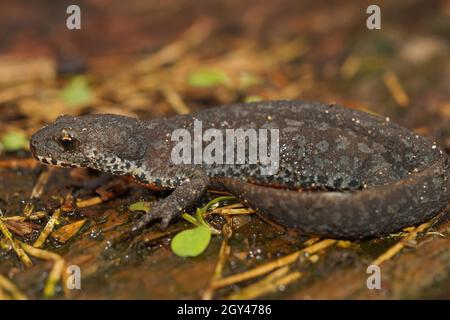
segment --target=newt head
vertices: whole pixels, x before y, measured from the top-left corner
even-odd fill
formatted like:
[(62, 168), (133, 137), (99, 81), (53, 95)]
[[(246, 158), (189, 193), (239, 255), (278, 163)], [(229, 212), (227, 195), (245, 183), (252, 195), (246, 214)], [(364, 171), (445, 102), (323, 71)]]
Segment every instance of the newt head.
[(131, 163), (143, 158), (145, 151), (144, 137), (142, 133), (141, 124), (138, 119), (118, 115), (106, 114), (75, 116), (59, 116), (54, 123), (43, 127), (32, 136), (30, 142), (30, 149), (34, 157), (44, 163), (58, 166), (71, 167), (86, 167), (119, 174), (129, 168)]

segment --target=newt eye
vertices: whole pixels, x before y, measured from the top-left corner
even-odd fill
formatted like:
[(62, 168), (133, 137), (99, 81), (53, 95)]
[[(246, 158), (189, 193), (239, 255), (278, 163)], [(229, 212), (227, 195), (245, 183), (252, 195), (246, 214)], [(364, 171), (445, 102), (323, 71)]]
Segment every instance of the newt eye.
[(78, 141), (74, 139), (73, 140), (61, 139), (61, 146), (67, 151), (74, 150), (78, 144)]
[(78, 146), (79, 142), (78, 140), (65, 131), (63, 131), (63, 135), (60, 140), (60, 144), (66, 151), (70, 151), (74, 149)]

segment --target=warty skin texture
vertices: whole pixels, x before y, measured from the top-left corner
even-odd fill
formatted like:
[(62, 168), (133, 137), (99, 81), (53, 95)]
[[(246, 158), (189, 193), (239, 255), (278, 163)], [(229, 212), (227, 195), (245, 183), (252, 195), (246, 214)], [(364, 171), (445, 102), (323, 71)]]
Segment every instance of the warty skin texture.
[[(31, 139), (30, 147), (34, 156), (44, 163), (63, 166), (88, 167), (118, 175), (130, 175), (140, 182), (161, 189), (174, 189), (171, 195), (155, 203), (151, 211), (135, 224), (133, 231), (137, 233), (155, 219), (161, 219), (160, 227), (165, 228), (171, 220), (186, 209), (196, 205), (208, 188), (224, 190), (235, 195), (248, 205), (278, 223), (306, 234), (327, 237), (353, 239), (385, 235), (424, 222), (446, 207), (450, 198), (449, 156), (427, 139), (389, 121), (389, 119), (334, 105), (300, 101), (268, 101), (211, 108), (193, 114), (145, 121), (116, 115), (64, 116), (37, 132)], [(261, 175), (258, 165), (190, 164), (174, 165), (171, 160), (171, 152), (176, 142), (170, 138), (175, 129), (185, 128), (192, 132), (194, 120), (202, 121), (203, 129), (216, 128), (223, 132), (227, 129), (279, 129), (279, 171), (273, 175)]]

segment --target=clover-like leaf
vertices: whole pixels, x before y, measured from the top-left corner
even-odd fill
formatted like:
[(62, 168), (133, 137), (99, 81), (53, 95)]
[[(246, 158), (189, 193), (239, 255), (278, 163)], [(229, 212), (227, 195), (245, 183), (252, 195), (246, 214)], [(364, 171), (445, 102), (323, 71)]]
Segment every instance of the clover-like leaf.
[(91, 102), (93, 97), (92, 91), (89, 86), (87, 79), (83, 76), (76, 76), (69, 82), (61, 92), (62, 97), (66, 104), (72, 106), (77, 106), (86, 104)]
[(150, 211), (150, 202), (140, 201), (141, 202), (137, 202), (130, 205), (128, 209), (131, 211), (141, 211), (146, 212), (146, 213)]
[(172, 239), (171, 246), (172, 251), (177, 255), (181, 257), (195, 257), (201, 254), (208, 246), (211, 239), (211, 231), (209, 227), (202, 224), (192, 229), (186, 230), (179, 233)]
[(201, 69), (190, 74), (188, 78), (188, 82), (190, 86), (195, 87), (205, 88), (212, 87), (220, 85), (228, 85), (232, 82), (227, 75), (223, 71), (215, 69)]
[(28, 144), (28, 140), (26, 134), (20, 131), (10, 131), (4, 135), (0, 142), (2, 146), (5, 151), (12, 152), (27, 148)]

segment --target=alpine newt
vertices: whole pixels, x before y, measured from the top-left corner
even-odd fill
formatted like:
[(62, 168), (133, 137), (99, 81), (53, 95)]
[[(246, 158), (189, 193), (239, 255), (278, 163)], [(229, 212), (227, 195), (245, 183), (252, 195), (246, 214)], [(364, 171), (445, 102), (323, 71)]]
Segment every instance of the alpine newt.
[[(172, 219), (196, 204), (208, 188), (230, 192), (250, 207), (278, 223), (306, 234), (337, 238), (352, 239), (385, 235), (424, 222), (446, 207), (450, 199), (450, 167), (448, 155), (427, 139), (382, 117), (334, 105), (300, 101), (268, 101), (206, 109), (199, 112), (160, 119), (142, 120), (118, 115), (106, 114), (79, 116), (61, 116), (52, 124), (44, 127), (32, 136), (30, 146), (33, 155), (43, 163), (60, 166), (87, 167), (117, 175), (129, 175), (138, 181), (153, 188), (174, 190), (169, 196), (155, 203), (150, 211), (134, 224), (133, 231), (139, 232), (155, 219), (160, 219), (160, 228), (166, 228)], [(226, 135), (226, 129), (278, 129), (277, 170), (271, 174), (261, 174), (261, 163), (250, 163), (248, 149), (244, 161), (237, 163), (173, 163), (173, 150), (179, 141), (173, 139), (173, 132), (178, 129), (194, 130), (195, 123), (201, 121), (203, 129), (215, 128), (217, 133)], [(203, 136), (202, 148), (209, 144)]]

